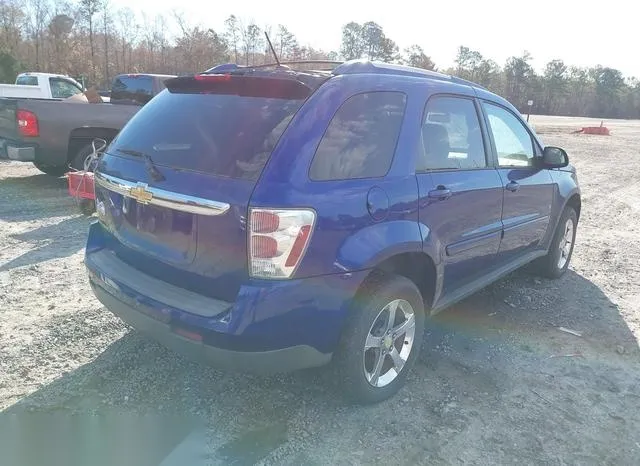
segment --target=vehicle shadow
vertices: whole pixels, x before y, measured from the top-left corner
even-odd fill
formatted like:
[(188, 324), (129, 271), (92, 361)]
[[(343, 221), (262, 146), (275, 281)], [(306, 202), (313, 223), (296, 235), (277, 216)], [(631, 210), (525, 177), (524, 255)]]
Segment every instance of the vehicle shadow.
[[(0, 424), (13, 414), (21, 418), (41, 412), (144, 415), (179, 413), (203, 419), (207, 427), (198, 451), (204, 461), (190, 464), (254, 464), (269, 456), (281, 464), (388, 464), (391, 457), (398, 464), (517, 463), (556, 464), (558, 453), (594, 464), (629, 464), (633, 433), (640, 429), (637, 405), (640, 399), (639, 345), (618, 309), (594, 283), (571, 271), (558, 281), (542, 280), (520, 271), (433, 318), (425, 333), (425, 345), (406, 387), (392, 399), (377, 405), (364, 407), (347, 404), (340, 398), (340, 385), (330, 367), (271, 377), (224, 373), (183, 359), (133, 331), (109, 345), (95, 360), (66, 374), (16, 403), (0, 415)], [(557, 330), (561, 326), (580, 332), (581, 337)], [(394, 441), (379, 445), (386, 435)]]
[(26, 232), (8, 235), (13, 239), (33, 245), (26, 252), (0, 265), (0, 272), (10, 270), (17, 267), (27, 266), (53, 259), (57, 259), (71, 256), (84, 248), (86, 243), (86, 237), (91, 218), (80, 215), (68, 218), (57, 223), (43, 226)]

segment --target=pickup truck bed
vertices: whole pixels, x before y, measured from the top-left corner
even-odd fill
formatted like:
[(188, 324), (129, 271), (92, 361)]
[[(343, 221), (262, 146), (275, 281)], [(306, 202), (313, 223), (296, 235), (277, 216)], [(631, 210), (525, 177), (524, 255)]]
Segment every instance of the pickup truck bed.
[[(141, 107), (136, 105), (93, 104), (33, 99), (0, 99), (0, 157), (33, 163), (44, 171), (50, 170), (57, 172), (54, 168), (66, 169), (78, 152), (91, 143), (93, 138), (101, 138), (111, 140), (126, 123)], [(38, 136), (24, 137), (18, 129), (17, 112), (26, 110), (36, 116), (38, 123)]]
[[(164, 89), (163, 82), (170, 76), (158, 75), (124, 75), (115, 79), (112, 93), (117, 92), (118, 100), (113, 103), (102, 103), (92, 104), (84, 102), (55, 101), (42, 99), (22, 99), (0, 98), (0, 157), (18, 161), (31, 162), (42, 171), (52, 175), (59, 176), (67, 172), (70, 166), (77, 169), (82, 169), (84, 160), (91, 152), (91, 143), (93, 139), (100, 138), (110, 142), (135, 113), (149, 100)], [(147, 86), (147, 93), (141, 95), (135, 86)]]

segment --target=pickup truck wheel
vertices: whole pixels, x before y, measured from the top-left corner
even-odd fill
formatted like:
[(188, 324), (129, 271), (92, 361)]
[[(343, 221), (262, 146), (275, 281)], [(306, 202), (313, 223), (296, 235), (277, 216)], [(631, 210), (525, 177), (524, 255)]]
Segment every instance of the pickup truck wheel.
[(51, 176), (58, 177), (62, 176), (69, 170), (65, 167), (53, 166), (45, 165), (38, 163), (34, 162), (34, 166), (39, 170), (44, 173)]
[(84, 171), (87, 166), (88, 161), (91, 156), (93, 152), (93, 148), (91, 144), (87, 144), (80, 149), (72, 159), (70, 163), (70, 166), (75, 169)]
[(405, 277), (392, 275), (385, 275), (376, 278), (367, 284), (354, 301), (354, 307), (347, 321), (336, 356), (336, 363), (340, 379), (341, 391), (353, 402), (365, 404), (380, 402), (392, 396), (405, 384), (406, 378), (418, 355), (422, 342), (425, 323), (424, 305), (420, 292), (414, 283)]
[(565, 273), (569, 266), (574, 246), (578, 220), (576, 210), (567, 205), (559, 221), (547, 255), (541, 258), (534, 263), (538, 273), (548, 278), (559, 278)]

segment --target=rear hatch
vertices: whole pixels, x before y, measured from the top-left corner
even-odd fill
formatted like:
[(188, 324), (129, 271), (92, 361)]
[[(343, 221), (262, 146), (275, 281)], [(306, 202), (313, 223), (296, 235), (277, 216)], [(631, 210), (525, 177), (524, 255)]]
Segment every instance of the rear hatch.
[(274, 147), (290, 120), (313, 89), (297, 79), (246, 75), (205, 75), (176, 78), (166, 82), (167, 88), (133, 117), (109, 147), (96, 172), (96, 193), (99, 218), (115, 238), (107, 246), (123, 261), (143, 272), (164, 281), (211, 297), (232, 301), (248, 276), (247, 259), (246, 217), (251, 193)]

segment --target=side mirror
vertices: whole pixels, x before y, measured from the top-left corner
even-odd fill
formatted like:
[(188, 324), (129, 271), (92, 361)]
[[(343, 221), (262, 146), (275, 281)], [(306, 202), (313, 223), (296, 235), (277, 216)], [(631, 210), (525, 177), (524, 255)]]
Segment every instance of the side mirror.
[(548, 146), (544, 148), (542, 159), (543, 166), (546, 168), (559, 168), (566, 167), (569, 163), (569, 159), (567, 154), (565, 150), (560, 148), (551, 146)]

